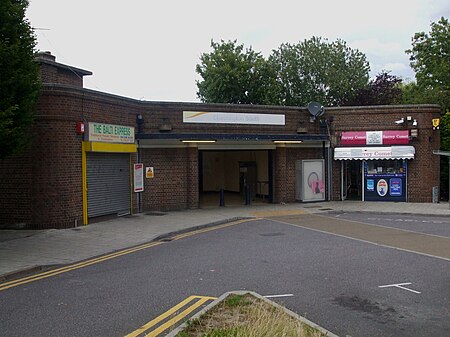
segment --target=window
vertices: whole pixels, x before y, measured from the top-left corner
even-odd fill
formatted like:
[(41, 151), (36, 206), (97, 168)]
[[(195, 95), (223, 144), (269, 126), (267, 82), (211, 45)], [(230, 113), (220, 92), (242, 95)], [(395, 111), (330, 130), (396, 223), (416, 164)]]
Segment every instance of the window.
[(403, 160), (370, 160), (366, 162), (367, 172), (368, 175), (383, 175), (398, 174), (402, 174), (406, 173), (406, 166)]

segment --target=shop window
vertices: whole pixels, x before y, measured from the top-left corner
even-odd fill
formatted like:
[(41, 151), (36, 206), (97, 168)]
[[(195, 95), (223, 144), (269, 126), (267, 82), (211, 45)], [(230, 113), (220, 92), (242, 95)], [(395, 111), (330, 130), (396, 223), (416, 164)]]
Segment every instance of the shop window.
[(367, 162), (367, 175), (394, 174), (401, 174), (405, 173), (405, 169), (404, 165), (403, 160), (371, 160)]

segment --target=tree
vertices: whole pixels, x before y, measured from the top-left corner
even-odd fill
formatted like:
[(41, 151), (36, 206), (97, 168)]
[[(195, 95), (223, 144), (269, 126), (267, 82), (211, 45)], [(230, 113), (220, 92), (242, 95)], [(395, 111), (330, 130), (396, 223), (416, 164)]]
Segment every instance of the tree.
[(237, 45), (237, 41), (232, 41), (217, 43), (211, 40), (211, 46), (214, 50), (210, 53), (203, 53), (200, 58), (201, 63), (196, 65), (196, 72), (202, 77), (202, 81), (197, 81), (198, 90), (197, 95), (202, 102), (215, 103), (258, 104), (274, 104), (278, 95), (277, 85), (274, 71), (260, 53), (254, 51), (250, 48), (244, 50), (244, 45)]
[(352, 105), (359, 105), (363, 106), (368, 105), (386, 105), (397, 104), (402, 101), (402, 79), (385, 71), (383, 71), (377, 75), (376, 78), (370, 81), (367, 87), (359, 90), (354, 100), (348, 103)]
[(345, 41), (339, 39), (330, 43), (325, 39), (314, 37), (294, 45), (288, 44), (282, 44), (278, 50), (274, 50), (268, 60), (277, 71), (277, 80), (281, 88), (281, 94), (280, 101), (285, 105), (297, 105), (304, 106), (314, 100), (328, 106), (336, 106), (343, 105), (353, 100), (359, 90), (365, 87), (368, 82), (369, 65), (364, 54), (347, 46)]
[[(443, 113), (441, 120), (440, 132), (441, 138), (441, 149), (445, 151), (450, 151), (450, 115), (449, 115), (450, 103), (450, 26), (447, 18), (441, 17), (440, 21), (431, 23), (431, 30), (428, 34), (424, 32), (416, 33), (412, 39), (412, 48), (405, 52), (410, 55), (411, 67), (415, 70), (417, 83), (405, 89), (411, 89), (407, 94), (411, 95), (406, 99), (413, 100), (418, 100), (414, 103), (437, 103), (441, 105)], [(448, 190), (448, 158), (441, 158), (441, 195), (450, 193)]]
[(24, 149), (30, 139), (28, 130), (33, 120), (33, 113), (34, 105), (39, 93), (39, 85), (38, 66), (35, 61), (35, 37), (29, 23), (25, 18), (25, 11), (28, 6), (28, 0), (1, 0), (0, 5), (0, 118), (0, 159), (19, 152)]
[(405, 52), (410, 55), (411, 67), (415, 70), (416, 74), (417, 85), (424, 90), (434, 91), (435, 103), (441, 104), (444, 112), (448, 110), (450, 105), (450, 40), (450, 26), (448, 20), (443, 17), (438, 21), (431, 24), (431, 30), (429, 34), (422, 32), (416, 33), (412, 39), (412, 48)]

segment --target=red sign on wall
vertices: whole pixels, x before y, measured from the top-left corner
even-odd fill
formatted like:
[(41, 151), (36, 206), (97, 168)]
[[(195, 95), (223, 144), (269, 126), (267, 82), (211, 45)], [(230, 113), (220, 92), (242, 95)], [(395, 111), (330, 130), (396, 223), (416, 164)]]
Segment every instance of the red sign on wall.
[(386, 131), (366, 131), (346, 132), (342, 132), (341, 139), (341, 145), (345, 145), (352, 146), (358, 145), (362, 146), (369, 145), (404, 145), (409, 144), (409, 130), (388, 130)]

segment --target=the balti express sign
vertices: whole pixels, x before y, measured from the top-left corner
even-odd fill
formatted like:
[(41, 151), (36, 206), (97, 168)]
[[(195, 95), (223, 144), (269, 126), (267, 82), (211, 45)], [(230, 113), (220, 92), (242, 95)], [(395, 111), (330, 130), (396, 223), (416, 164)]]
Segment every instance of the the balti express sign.
[(88, 125), (88, 140), (91, 141), (98, 142), (121, 143), (135, 143), (135, 134), (134, 127), (124, 126), (120, 125), (106, 124), (90, 122)]

